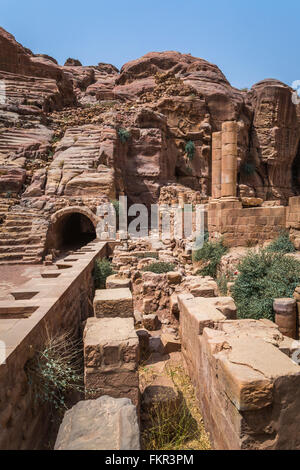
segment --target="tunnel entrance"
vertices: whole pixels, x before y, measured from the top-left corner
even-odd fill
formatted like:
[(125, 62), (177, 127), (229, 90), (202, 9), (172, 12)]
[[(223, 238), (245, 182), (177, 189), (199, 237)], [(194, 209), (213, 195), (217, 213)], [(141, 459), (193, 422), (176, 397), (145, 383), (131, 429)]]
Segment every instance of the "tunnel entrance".
[(299, 142), (298, 150), (295, 158), (292, 165), (292, 188), (295, 195), (299, 195), (300, 193), (300, 144)]
[(81, 213), (74, 212), (63, 215), (53, 225), (49, 233), (47, 245), (48, 250), (52, 248), (60, 251), (64, 251), (77, 249), (85, 245), (96, 238), (95, 228), (93, 222), (85, 215)]

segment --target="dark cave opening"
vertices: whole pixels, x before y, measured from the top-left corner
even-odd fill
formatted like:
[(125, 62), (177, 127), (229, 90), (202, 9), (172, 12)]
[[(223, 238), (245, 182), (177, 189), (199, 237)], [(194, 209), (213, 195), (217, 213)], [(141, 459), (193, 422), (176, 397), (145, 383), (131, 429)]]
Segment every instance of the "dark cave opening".
[(299, 141), (298, 150), (296, 156), (293, 162), (291, 171), (292, 173), (292, 188), (295, 195), (300, 195), (300, 143)]
[(80, 248), (96, 238), (96, 234), (94, 226), (91, 220), (83, 214), (74, 212), (61, 217), (53, 226), (48, 241), (48, 248), (54, 248), (58, 250), (71, 250)]

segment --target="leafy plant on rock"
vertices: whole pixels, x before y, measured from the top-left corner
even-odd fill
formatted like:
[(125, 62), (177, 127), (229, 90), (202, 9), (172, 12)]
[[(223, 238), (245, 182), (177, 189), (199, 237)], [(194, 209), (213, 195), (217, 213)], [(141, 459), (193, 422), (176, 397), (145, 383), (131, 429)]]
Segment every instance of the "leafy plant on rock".
[(120, 140), (123, 144), (127, 142), (129, 139), (131, 134), (129, 133), (131, 132), (126, 129), (122, 128), (119, 128), (118, 131), (118, 135)]
[(250, 251), (246, 257), (240, 263), (238, 269), (239, 273), (232, 290), (232, 295), (237, 306), (239, 318), (250, 318), (257, 319), (266, 318), (274, 321), (273, 308), (273, 303), (274, 299), (283, 297), (292, 298), (295, 288), (300, 284), (300, 262), (293, 258), (282, 253), (273, 253), (265, 249), (258, 252)]
[(187, 154), (189, 160), (192, 161), (194, 157), (195, 153), (195, 145), (191, 140), (187, 142), (185, 146), (185, 151)]
[(173, 271), (175, 270), (175, 266), (173, 263), (159, 262), (155, 262), (153, 263), (152, 263), (142, 269), (145, 272), (152, 272), (158, 274), (169, 273), (167, 272)]
[(28, 361), (25, 367), (29, 385), (36, 401), (42, 404), (47, 404), (51, 407), (57, 410), (67, 408), (66, 402), (69, 392), (83, 392), (82, 355), (81, 343), (73, 338), (68, 332), (57, 336), (48, 336), (44, 347), (36, 351), (32, 359)]
[(112, 200), (110, 201), (113, 206), (115, 210), (116, 216), (119, 217), (120, 211), (120, 202), (117, 200)]
[(289, 233), (286, 231), (282, 231), (276, 239), (267, 247), (267, 251), (281, 253), (292, 253), (296, 251), (294, 246), (289, 237)]
[(98, 289), (104, 289), (106, 286), (106, 280), (110, 275), (114, 274), (114, 272), (111, 263), (108, 259), (104, 258), (100, 260), (96, 260), (95, 264), (94, 273), (94, 278), (95, 288)]
[(228, 250), (223, 243), (223, 239), (218, 241), (205, 241), (202, 248), (193, 252), (193, 260), (197, 262), (198, 261), (206, 261), (207, 263), (205, 267), (197, 271), (198, 275), (206, 276), (210, 276), (216, 278), (218, 269), (222, 256), (226, 254)]

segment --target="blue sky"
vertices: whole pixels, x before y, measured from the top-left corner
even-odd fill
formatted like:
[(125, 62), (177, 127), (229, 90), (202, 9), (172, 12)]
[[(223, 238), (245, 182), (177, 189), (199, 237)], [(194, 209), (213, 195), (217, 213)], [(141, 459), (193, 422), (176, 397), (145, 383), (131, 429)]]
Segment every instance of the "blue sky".
[(218, 65), (233, 85), (239, 88), (248, 87), (265, 78), (277, 78), (290, 85), (295, 80), (300, 79), (300, 39), (299, 34), (300, 0), (204, 0), (126, 0), (28, 0), (1, 0), (0, 25), (13, 34), (17, 40), (37, 53), (47, 53), (62, 63), (69, 57), (78, 58), (85, 65), (91, 65), (100, 62), (109, 62), (120, 68), (125, 62), (139, 57), (151, 51), (175, 50), (203, 58)]

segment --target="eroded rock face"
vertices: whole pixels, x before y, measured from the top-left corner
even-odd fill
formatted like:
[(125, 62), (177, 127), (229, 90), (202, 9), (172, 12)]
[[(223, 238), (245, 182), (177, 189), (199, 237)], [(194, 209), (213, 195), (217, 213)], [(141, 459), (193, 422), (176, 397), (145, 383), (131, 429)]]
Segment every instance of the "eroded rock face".
[[(34, 54), (16, 41), (14, 37), (0, 28), (0, 80), (5, 86), (5, 98), (0, 105), (0, 164), (26, 176), (22, 184), (14, 185), (22, 207), (47, 211), (47, 215), (67, 205), (85, 205), (94, 211), (100, 201), (117, 198), (121, 194), (126, 194), (130, 203), (143, 203), (148, 206), (159, 201), (178, 202), (180, 193), (184, 193), (185, 202), (206, 203), (211, 193), (211, 171), (212, 133), (221, 130), (223, 122), (235, 120), (238, 124), (238, 194), (246, 200), (259, 205), (268, 200), (275, 200), (279, 203), (286, 202), (289, 196), (300, 193), (300, 107), (292, 103), (292, 89), (276, 80), (265, 80), (253, 86), (249, 92), (233, 88), (217, 66), (199, 58), (173, 51), (150, 53), (124, 65), (120, 71), (112, 65), (101, 62), (97, 65), (85, 66), (73, 59), (60, 66), (46, 54)], [(6, 189), (4, 178), (2, 194), (10, 190), (11, 178)], [(122, 138), (125, 129), (127, 138)]]
[(265, 80), (253, 86), (251, 92), (254, 111), (254, 119), (251, 131), (251, 142), (250, 159), (256, 171), (247, 175), (242, 171), (241, 176), (241, 182), (246, 182), (255, 188), (256, 195), (265, 199), (273, 198), (285, 200), (292, 195), (294, 190), (299, 191), (298, 172), (298, 151), (300, 131), (299, 121), (297, 117), (297, 109), (291, 98), (291, 89), (286, 85), (276, 80)]
[[(74, 94), (71, 83), (60, 68), (50, 58), (43, 56), (34, 56), (30, 51), (19, 44), (12, 35), (7, 32), (2, 28), (0, 28), (0, 69), (1, 71), (28, 77), (36, 77), (53, 80), (56, 84), (60, 95), (60, 107), (75, 103)], [(24, 90), (24, 99), (26, 95), (26, 90)], [(30, 89), (30, 85), (28, 85), (28, 89)]]

